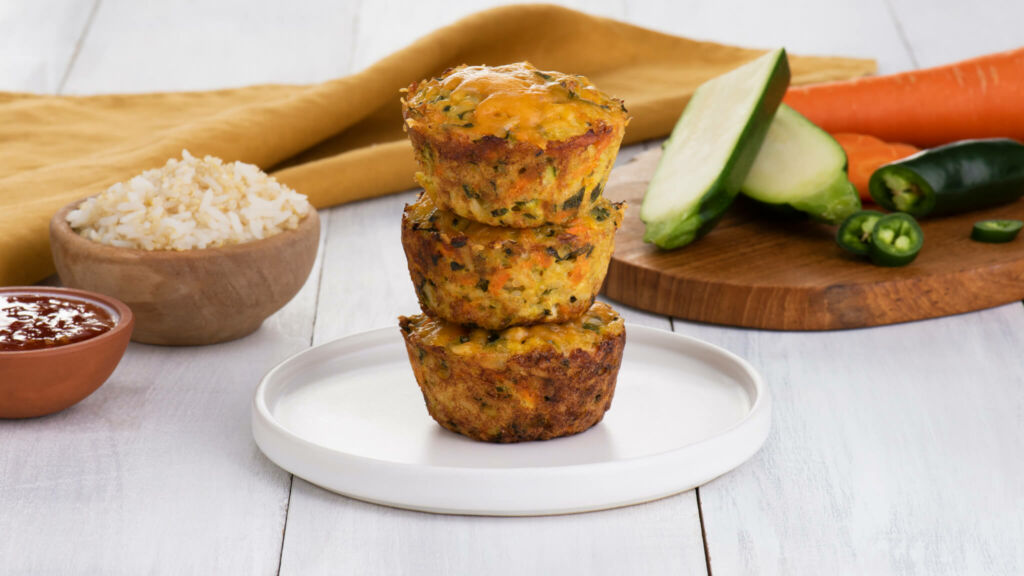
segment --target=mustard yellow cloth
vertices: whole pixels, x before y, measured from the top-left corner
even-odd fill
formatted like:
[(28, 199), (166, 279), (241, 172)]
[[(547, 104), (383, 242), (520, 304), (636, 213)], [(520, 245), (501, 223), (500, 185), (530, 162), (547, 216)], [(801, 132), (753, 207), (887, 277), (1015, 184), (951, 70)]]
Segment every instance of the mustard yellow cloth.
[[(183, 148), (198, 156), (207, 154), (257, 164), (323, 207), (412, 188), (415, 168), (410, 146), (402, 133), (398, 90), (415, 80), (436, 75), (448, 67), (463, 63), (495, 65), (527, 59), (540, 68), (587, 75), (599, 88), (624, 100), (633, 117), (625, 136), (628, 143), (667, 135), (696, 86), (759, 55), (762, 51), (688, 40), (546, 4), (497, 8), (472, 15), (431, 34), (357, 74), (310, 86), (267, 85), (209, 92), (69, 97), (0, 93), (0, 286), (36, 282), (53, 272), (48, 239), (48, 221), (59, 208), (180, 155)], [(790, 56), (793, 84), (843, 79), (874, 72), (872, 60)]]

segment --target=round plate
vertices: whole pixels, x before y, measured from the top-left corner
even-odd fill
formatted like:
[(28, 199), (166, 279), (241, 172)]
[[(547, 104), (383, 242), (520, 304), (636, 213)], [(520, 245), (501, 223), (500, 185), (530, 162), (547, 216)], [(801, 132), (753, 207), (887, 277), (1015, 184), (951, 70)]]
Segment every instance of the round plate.
[(270, 370), (256, 390), (252, 414), (253, 435), (258, 446), (275, 464), (320, 487), (358, 499), (386, 505), (428, 512), (507, 516), (573, 513), (617, 507), (648, 501), (685, 491), (714, 479), (750, 458), (761, 447), (770, 429), (770, 398), (761, 377), (748, 363), (729, 352), (693, 338), (636, 325), (627, 325), (627, 342), (611, 409), (600, 424), (579, 435), (541, 442), (492, 444), (474, 441), (443, 429), (429, 417), (408, 361), (398, 328), (385, 328), (348, 337), (306, 350)]

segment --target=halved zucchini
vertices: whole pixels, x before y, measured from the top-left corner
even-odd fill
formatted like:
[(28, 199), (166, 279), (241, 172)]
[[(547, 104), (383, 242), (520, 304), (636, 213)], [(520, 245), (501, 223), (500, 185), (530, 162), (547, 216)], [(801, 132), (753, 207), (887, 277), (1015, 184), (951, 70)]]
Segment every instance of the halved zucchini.
[(862, 208), (859, 196), (846, 174), (847, 159), (844, 150), (832, 137), (787, 105), (781, 104), (778, 109), (756, 158), (741, 188), (743, 194), (758, 201), (774, 205), (787, 205), (829, 224), (837, 224)]
[(640, 212), (641, 219), (646, 225), (644, 239), (666, 250), (686, 245), (710, 231), (733, 201), (753, 164), (773, 118), (789, 84), (790, 74), (785, 51), (780, 48), (738, 68), (704, 83), (695, 91), (674, 129), (646, 193)]

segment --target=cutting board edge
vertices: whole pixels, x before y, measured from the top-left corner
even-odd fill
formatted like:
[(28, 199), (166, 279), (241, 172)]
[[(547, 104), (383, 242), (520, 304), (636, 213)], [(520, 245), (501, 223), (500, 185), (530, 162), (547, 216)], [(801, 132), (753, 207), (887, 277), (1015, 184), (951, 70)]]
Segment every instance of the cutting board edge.
[[(1013, 264), (1014, 272), (1008, 272), (1001, 266), (978, 272), (981, 277), (967, 283), (980, 289), (964, 285), (963, 277), (955, 274), (929, 276), (916, 279), (922, 299), (907, 306), (893, 306), (894, 300), (878, 300), (879, 284), (855, 284), (780, 288), (768, 286), (736, 285), (706, 282), (699, 279), (653, 274), (651, 270), (613, 259), (602, 292), (607, 298), (625, 305), (656, 314), (692, 321), (746, 328), (788, 331), (813, 331), (844, 330), (889, 325), (954, 315), (992, 308), (1024, 300), (1024, 261)], [(709, 298), (734, 304), (705, 306)], [(952, 289), (959, 291), (959, 298), (948, 299), (945, 294)], [(844, 302), (851, 299), (867, 304), (853, 308)], [(743, 314), (735, 314), (734, 307), (744, 307)], [(658, 283), (671, 283), (672, 287), (664, 288)], [(622, 278), (633, 278), (634, 282), (624, 282)], [(1004, 288), (990, 291), (991, 286)], [(652, 275), (651, 282), (644, 275)], [(623, 267), (632, 269), (624, 273)]]
[[(942, 227), (933, 227), (931, 219), (921, 225), (926, 229), (926, 250), (919, 262), (900, 270), (881, 268), (849, 259), (835, 281), (804, 285), (777, 275), (763, 277), (729, 265), (709, 279), (706, 254), (695, 267), (648, 257), (642, 239), (643, 223), (627, 214), (610, 264), (603, 293), (611, 299), (642, 310), (688, 320), (748, 328), (795, 331), (843, 330), (929, 319), (991, 308), (1024, 299), (1024, 240), (1002, 245), (981, 245), (968, 239), (971, 222), (987, 218), (1023, 218), (1024, 200), (985, 210), (935, 219)], [(641, 203), (644, 189), (656, 165), (661, 149), (652, 149), (640, 154), (614, 171), (604, 194), (611, 199), (629, 201), (637, 210)], [(735, 235), (736, 229), (750, 229), (755, 233), (763, 220), (740, 221), (734, 228), (721, 228)], [(815, 251), (835, 244), (793, 235), (793, 243), (815, 242)], [(830, 269), (844, 257), (837, 251), (836, 259), (828, 261)], [(780, 257), (773, 252), (753, 255), (770, 259)], [(931, 235), (938, 228), (944, 230), (940, 236)], [(780, 260), (780, 266), (788, 266), (790, 261)], [(937, 267), (935, 259), (946, 261)], [(747, 239), (740, 247), (750, 247)]]

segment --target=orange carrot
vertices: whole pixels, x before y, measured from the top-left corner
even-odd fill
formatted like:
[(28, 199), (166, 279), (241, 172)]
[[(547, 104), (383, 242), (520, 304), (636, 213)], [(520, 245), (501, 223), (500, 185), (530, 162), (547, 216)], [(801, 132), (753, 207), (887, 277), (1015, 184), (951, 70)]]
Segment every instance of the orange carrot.
[(885, 76), (867, 77), (847, 81), (795, 87), (788, 91), (784, 101), (827, 132), (868, 134), (892, 142), (906, 142), (922, 147), (930, 147), (968, 138), (1007, 137), (1024, 141), (1024, 47), (1010, 51), (986, 55), (953, 64)]
[(577, 222), (573, 225), (565, 229), (565, 233), (575, 236), (581, 236), (586, 233), (586, 228), (582, 224)]
[(849, 133), (838, 133), (832, 135), (842, 147), (846, 153), (848, 162), (848, 178), (853, 183), (862, 199), (870, 202), (871, 198), (868, 189), (868, 184), (871, 174), (882, 165), (907, 157), (919, 151), (916, 147), (905, 144), (886, 142), (872, 136)]
[(492, 294), (497, 295), (503, 287), (509, 280), (511, 275), (507, 270), (498, 270), (491, 279), (489, 285), (489, 292)]
[(589, 267), (586, 263), (590, 260), (588, 259), (579, 259), (569, 273), (569, 279), (572, 286), (578, 286), (587, 275)]

